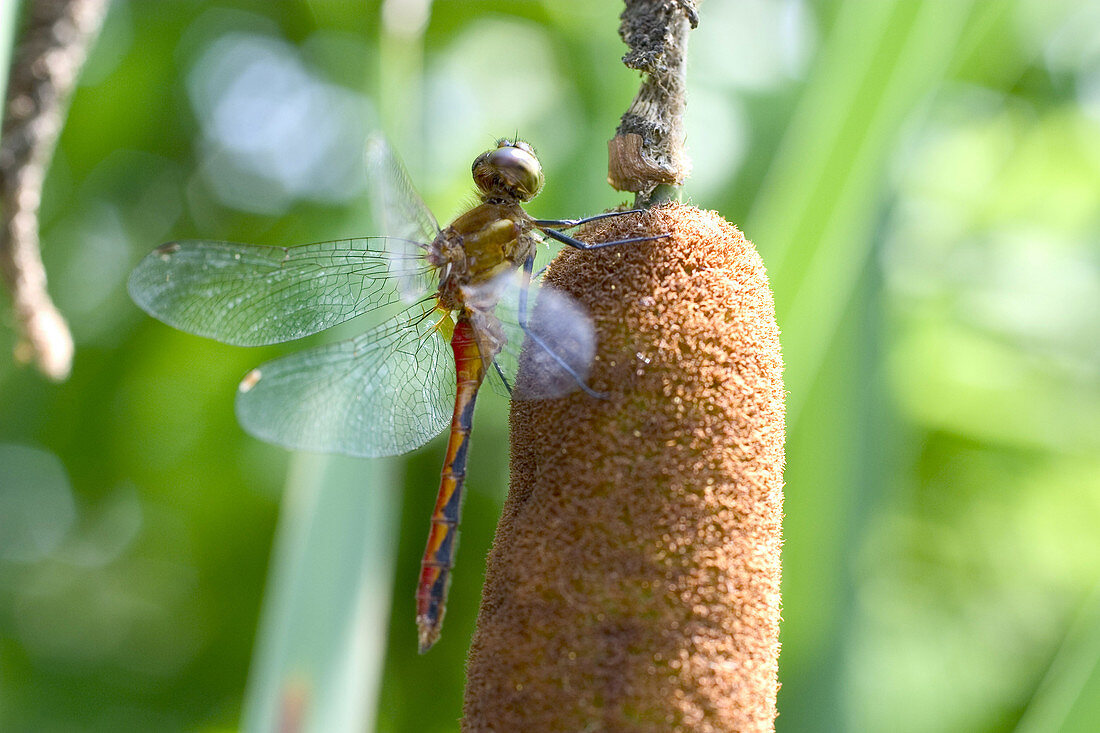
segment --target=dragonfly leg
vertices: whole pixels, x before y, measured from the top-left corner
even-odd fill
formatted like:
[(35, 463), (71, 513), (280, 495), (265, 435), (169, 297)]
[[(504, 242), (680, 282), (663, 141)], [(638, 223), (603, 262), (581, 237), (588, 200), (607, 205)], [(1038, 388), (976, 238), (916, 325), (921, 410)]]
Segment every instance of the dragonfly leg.
[(611, 246), (661, 239), (671, 235), (665, 234), (636, 237), (606, 242), (592, 243), (587, 243), (565, 234), (555, 229), (547, 228), (541, 230), (552, 238), (577, 249), (586, 251), (599, 249)]
[(493, 366), (497, 374), (500, 378), (510, 397), (512, 393), (512, 387), (502, 369), (498, 363), (494, 360)]
[(534, 220), (534, 223), (541, 228), (551, 227), (569, 229), (591, 222), (635, 213), (641, 213), (645, 211), (644, 209), (633, 209), (624, 211), (608, 212), (592, 216), (579, 219)]
[(541, 348), (567, 373), (572, 377), (580, 388), (591, 397), (598, 399), (607, 399), (609, 395), (592, 389), (570, 364), (566, 361), (530, 327), (528, 320), (528, 288), (535, 258), (531, 257), (524, 263), (525, 285), (521, 290), (519, 296), (518, 323), (526, 336)]

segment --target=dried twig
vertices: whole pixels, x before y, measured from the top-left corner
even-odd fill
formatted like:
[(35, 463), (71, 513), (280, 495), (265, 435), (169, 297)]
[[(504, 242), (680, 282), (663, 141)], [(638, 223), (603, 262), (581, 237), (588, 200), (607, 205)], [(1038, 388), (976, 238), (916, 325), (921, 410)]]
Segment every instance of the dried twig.
[(67, 325), (46, 291), (46, 275), (39, 251), (38, 214), (44, 180), (67, 110), (69, 99), (90, 45), (98, 33), (107, 9), (107, 0), (35, 0), (29, 4), (29, 15), (21, 42), (13, 58), (0, 144), (0, 271), (9, 290), (21, 339), (16, 349), (17, 361), (34, 361), (41, 372), (54, 380), (64, 380), (70, 372), (74, 345)]
[(609, 183), (617, 190), (637, 192), (639, 205), (649, 204), (658, 185), (681, 185), (690, 171), (690, 164), (684, 146), (683, 116), (685, 103), (687, 32), (699, 23), (694, 0), (625, 0), (626, 7), (621, 16), (620, 35), (631, 50), (623, 59), (623, 63), (646, 74), (641, 88), (627, 112), (623, 115), (615, 136), (609, 143)]

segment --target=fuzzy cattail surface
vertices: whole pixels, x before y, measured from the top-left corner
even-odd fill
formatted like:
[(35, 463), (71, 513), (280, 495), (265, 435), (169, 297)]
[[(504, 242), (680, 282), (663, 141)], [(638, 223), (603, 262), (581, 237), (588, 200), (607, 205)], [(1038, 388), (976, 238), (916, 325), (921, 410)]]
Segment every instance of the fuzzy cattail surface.
[(556, 260), (546, 280), (581, 300), (595, 320), (599, 346), (588, 384), (609, 396), (599, 400), (579, 392), (558, 400), (512, 403), (511, 487), (490, 557), (478, 624), (469, 658), (463, 729), (471, 731), (771, 731), (776, 713), (784, 416), (781, 354), (772, 297), (760, 257), (739, 231), (716, 214), (674, 203), (642, 214), (604, 220), (579, 235), (591, 243), (667, 232), (668, 238), (591, 252), (566, 251)]

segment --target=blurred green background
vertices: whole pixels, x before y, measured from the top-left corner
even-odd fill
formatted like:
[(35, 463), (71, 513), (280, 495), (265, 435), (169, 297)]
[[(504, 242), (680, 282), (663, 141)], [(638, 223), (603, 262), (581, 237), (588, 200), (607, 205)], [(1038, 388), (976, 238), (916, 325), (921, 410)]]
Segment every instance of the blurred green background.
[[(368, 131), (385, 130), (441, 221), (471, 201), (469, 162), (496, 137), (518, 132), (539, 147), (549, 183), (529, 209), (542, 218), (591, 214), (624, 200), (605, 184), (607, 143), (639, 80), (619, 63), (618, 3), (575, 0), (492, 2), (115, 2), (74, 99), (46, 186), (41, 238), (53, 296), (72, 324), (78, 350), (71, 380), (56, 386), (0, 358), (0, 730), (21, 731), (274, 730), (279, 720), (313, 730), (448, 731), (458, 727), (465, 651), (472, 633), (487, 550), (507, 485), (507, 404), (488, 391), (478, 406), (459, 559), (442, 642), (427, 656), (416, 655), (413, 590), (442, 458), (442, 440), (400, 460), (370, 462), (291, 454), (244, 436), (232, 417), (235, 385), (248, 368), (297, 346), (235, 349), (176, 332), (141, 314), (124, 292), (128, 271), (151, 247), (178, 236), (285, 244), (370, 233), (361, 148)], [(707, 0), (690, 48), (688, 142), (696, 167), (686, 195), (700, 207), (718, 209), (756, 242), (772, 276), (790, 389), (779, 731), (1092, 731), (1100, 717), (1100, 5), (1086, 0), (906, 1)], [(12, 353), (11, 313), (4, 307), (0, 354)]]

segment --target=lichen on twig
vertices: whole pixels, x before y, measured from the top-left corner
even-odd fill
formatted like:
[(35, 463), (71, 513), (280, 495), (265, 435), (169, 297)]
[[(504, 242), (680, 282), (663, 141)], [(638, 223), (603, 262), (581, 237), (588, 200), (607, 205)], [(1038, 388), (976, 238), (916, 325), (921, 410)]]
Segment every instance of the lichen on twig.
[(15, 355), (18, 361), (33, 361), (43, 374), (55, 380), (65, 380), (71, 369), (73, 342), (68, 326), (47, 293), (45, 271), (39, 250), (38, 215), (44, 181), (64, 120), (73, 87), (106, 12), (107, 0), (36, 0), (29, 3), (25, 29), (13, 58), (0, 135), (0, 272), (9, 291), (20, 336)]

